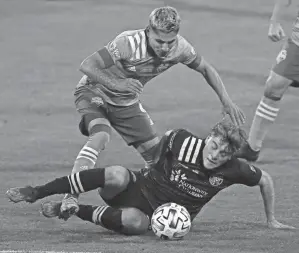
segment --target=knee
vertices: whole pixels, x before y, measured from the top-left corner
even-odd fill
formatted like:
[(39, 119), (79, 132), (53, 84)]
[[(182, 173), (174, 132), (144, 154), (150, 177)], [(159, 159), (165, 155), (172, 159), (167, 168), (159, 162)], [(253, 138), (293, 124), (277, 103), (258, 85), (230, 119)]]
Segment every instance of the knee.
[(110, 166), (105, 169), (105, 186), (114, 187), (118, 188), (119, 189), (125, 189), (127, 186), (130, 180), (130, 175), (129, 171), (125, 168), (121, 166)]
[(89, 146), (93, 147), (95, 150), (100, 151), (105, 149), (110, 140), (110, 134), (106, 132), (102, 131), (100, 132), (96, 132), (89, 136), (89, 140), (87, 141), (91, 144)]
[(142, 234), (148, 231), (148, 229), (150, 222), (148, 216), (138, 209), (136, 208), (124, 208), (122, 214), (123, 233), (129, 235), (133, 235)]
[(282, 100), (281, 99), (284, 93), (287, 89), (288, 87), (291, 83), (291, 81), (287, 79), (282, 76), (278, 75), (273, 72), (272, 72), (266, 82), (264, 93), (264, 96), (269, 99), (276, 101)]

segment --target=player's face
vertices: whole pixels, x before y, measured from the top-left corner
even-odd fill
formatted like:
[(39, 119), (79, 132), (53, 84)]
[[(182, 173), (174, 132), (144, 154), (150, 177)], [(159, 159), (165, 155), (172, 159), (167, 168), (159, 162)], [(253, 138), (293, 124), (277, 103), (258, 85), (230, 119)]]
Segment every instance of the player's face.
[(165, 33), (158, 31), (154, 31), (153, 29), (149, 29), (148, 32), (149, 46), (153, 49), (155, 53), (158, 57), (162, 58), (166, 57), (171, 49), (176, 45), (177, 41), (177, 32)]
[(216, 136), (212, 136), (206, 139), (206, 145), (203, 150), (203, 163), (206, 169), (212, 169), (216, 168), (220, 166), (226, 162), (231, 158), (231, 153), (228, 152), (227, 147), (228, 149), (228, 145), (227, 143), (223, 143), (220, 137)]

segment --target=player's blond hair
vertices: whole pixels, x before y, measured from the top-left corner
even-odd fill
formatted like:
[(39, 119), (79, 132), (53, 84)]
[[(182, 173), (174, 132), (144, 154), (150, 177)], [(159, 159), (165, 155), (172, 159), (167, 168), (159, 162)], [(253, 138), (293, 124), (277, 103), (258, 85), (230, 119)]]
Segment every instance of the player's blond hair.
[(247, 136), (245, 131), (239, 127), (238, 127), (232, 123), (232, 122), (227, 119), (223, 119), (223, 120), (219, 122), (213, 127), (211, 131), (211, 135), (214, 136), (220, 137), (223, 143), (227, 143), (228, 145), (228, 152), (232, 154), (233, 154), (239, 150), (242, 145), (246, 142)]
[(179, 31), (181, 19), (176, 9), (172, 7), (168, 6), (163, 7), (157, 8), (153, 10), (149, 17), (149, 25), (152, 29), (160, 31), (166, 33), (174, 32), (178, 32)]

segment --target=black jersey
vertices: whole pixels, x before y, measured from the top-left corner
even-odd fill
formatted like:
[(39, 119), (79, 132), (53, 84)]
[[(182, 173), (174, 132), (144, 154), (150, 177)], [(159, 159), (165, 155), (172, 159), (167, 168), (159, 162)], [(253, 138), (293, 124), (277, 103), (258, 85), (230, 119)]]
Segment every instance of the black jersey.
[(143, 173), (141, 178), (142, 182), (141, 186), (143, 194), (146, 196), (152, 207), (154, 209), (163, 204), (169, 202), (173, 202), (185, 206), (193, 218), (194, 218), (204, 205), (208, 202), (220, 191), (234, 184), (243, 184), (249, 186), (253, 186), (257, 185), (261, 177), (261, 170), (253, 166), (234, 158), (217, 168), (208, 170), (203, 167), (202, 151), (205, 145), (205, 139), (202, 139), (183, 129), (173, 130), (169, 136), (162, 138), (160, 146), (158, 163), (151, 169)]

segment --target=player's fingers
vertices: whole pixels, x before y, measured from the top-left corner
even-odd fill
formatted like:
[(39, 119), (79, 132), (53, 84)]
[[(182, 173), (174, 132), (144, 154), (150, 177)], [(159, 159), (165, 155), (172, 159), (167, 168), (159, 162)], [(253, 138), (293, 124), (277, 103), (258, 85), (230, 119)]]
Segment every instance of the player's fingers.
[(286, 37), (285, 33), (283, 29), (281, 29), (280, 32), (280, 38), (282, 39)]
[(277, 34), (269, 34), (268, 36), (270, 39), (271, 40), (274, 42), (277, 42), (279, 39), (279, 35)]
[(244, 124), (246, 119), (245, 113), (241, 110), (239, 108), (239, 113), (240, 119), (242, 124)]
[(238, 121), (236, 116), (234, 112), (235, 111), (231, 111), (229, 114), (233, 124), (236, 125), (238, 125)]
[(142, 92), (143, 87), (141, 83), (140, 82), (136, 80), (136, 81), (132, 83), (135, 90), (135, 91), (140, 92)]
[(291, 229), (292, 230), (297, 229), (295, 227), (288, 225), (283, 225), (282, 223), (282, 228), (287, 229)]
[(242, 123), (242, 114), (240, 114), (240, 111), (236, 105), (232, 110), (234, 119), (234, 123), (236, 126), (240, 126)]
[(132, 92), (137, 93), (141, 93), (142, 90), (137, 86), (135, 85), (131, 85), (130, 87), (129, 85), (129, 90)]

